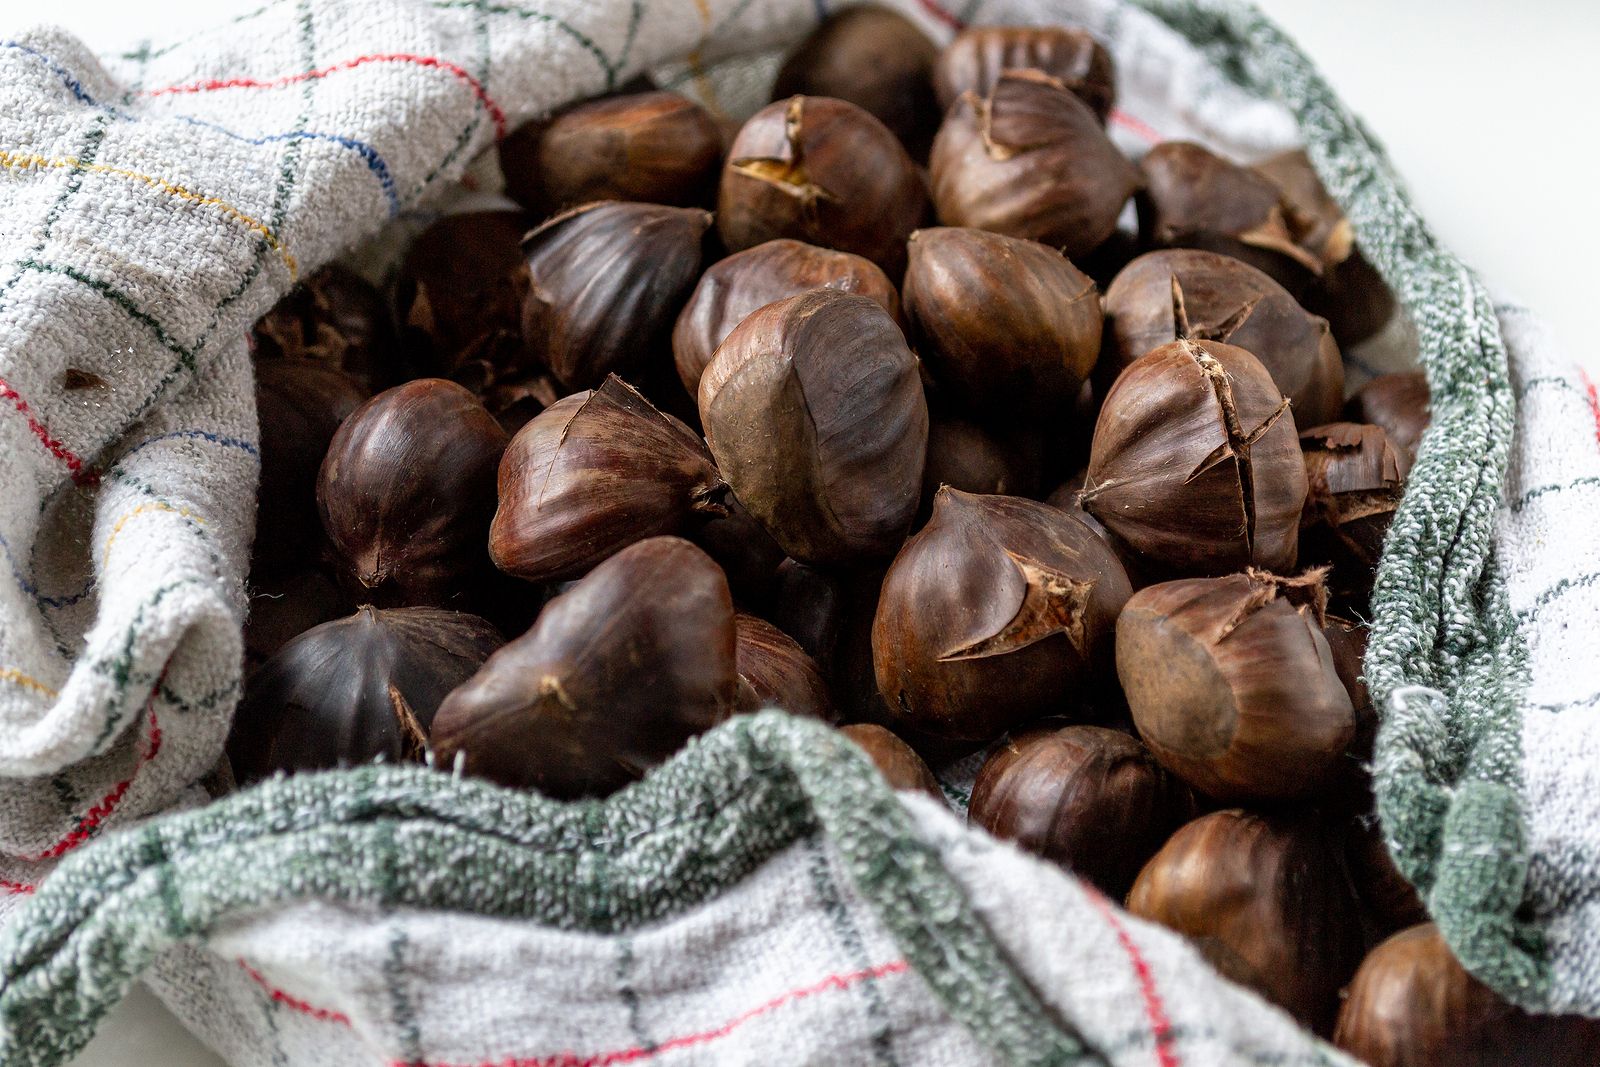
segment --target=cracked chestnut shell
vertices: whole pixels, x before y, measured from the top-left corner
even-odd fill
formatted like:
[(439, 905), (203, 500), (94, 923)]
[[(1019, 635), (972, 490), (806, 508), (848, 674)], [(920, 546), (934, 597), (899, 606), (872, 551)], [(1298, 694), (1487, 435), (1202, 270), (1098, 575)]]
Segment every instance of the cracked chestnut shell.
[(228, 754), (240, 782), (256, 781), (279, 771), (324, 769), (376, 760), (422, 762), (435, 711), (452, 688), (471, 677), (503, 641), (493, 626), (473, 615), (429, 608), (376, 609), (366, 605), (348, 617), (318, 625), (287, 642), (251, 676), (228, 740)]
[(925, 159), (942, 111), (933, 91), (932, 72), (939, 50), (917, 26), (895, 11), (871, 3), (832, 13), (791, 53), (777, 73), (772, 96), (775, 101), (797, 95), (835, 98), (849, 102), (873, 115), (898, 137), (913, 158)]
[(1313, 820), (1274, 817), (1228, 809), (1203, 816), (1180, 829), (1141, 871), (1126, 901), (1129, 913), (1164, 925), (1185, 936), (1222, 975), (1253, 989), (1317, 1033), (1327, 1035), (1339, 1006), (1339, 991), (1360, 963), (1362, 948), (1360, 915), (1343, 866), (1337, 835)]
[(598, 389), (567, 396), (527, 423), (507, 447), (498, 469), (498, 506), (488, 533), (489, 554), (500, 570), (535, 583), (575, 578), (626, 546), (652, 536), (681, 532), (697, 517), (724, 516), (726, 488), (704, 444), (685, 424), (659, 411), (623, 380), (611, 375)]
[(940, 108), (946, 111), (965, 92), (987, 95), (1005, 71), (1031, 68), (1057, 79), (1088, 106), (1103, 126), (1115, 102), (1115, 69), (1108, 50), (1084, 30), (1059, 26), (1023, 27), (989, 26), (963, 29), (940, 55), (933, 74)]
[(1173, 249), (1148, 253), (1131, 262), (1113, 281), (1104, 299), (1107, 329), (1106, 382), (1152, 349), (1175, 340), (1218, 341), (1244, 349), (1258, 358), (1293, 405), (1296, 422), (1304, 427), (1336, 420), (1344, 398), (1344, 369), (1341, 354), (1325, 320), (1307, 313), (1294, 298), (1271, 278), (1237, 259), (1204, 250)]
[(944, 795), (936, 777), (921, 756), (903, 740), (885, 727), (870, 723), (857, 723), (839, 727), (840, 731), (863, 750), (890, 786), (894, 789), (920, 791), (944, 802)]
[(495, 210), (448, 215), (434, 222), (413, 241), (400, 268), (395, 290), (395, 306), (407, 366), (403, 376), (435, 375), (447, 376), (468, 359), (488, 358), (505, 367), (519, 367), (525, 363), (519, 323), (528, 280), (519, 246), (530, 220), (520, 211)]
[(862, 257), (782, 237), (728, 256), (707, 268), (677, 320), (672, 335), (673, 354), (679, 376), (691, 396), (697, 396), (700, 379), (718, 347), (739, 323), (762, 306), (818, 287), (865, 295), (879, 303), (898, 323), (901, 318), (901, 301), (894, 285), (878, 266)]
[(745, 123), (733, 141), (720, 182), (717, 206), (717, 228), (728, 250), (737, 251), (779, 238), (792, 238), (857, 254), (876, 263), (891, 278), (898, 278), (905, 265), (905, 239), (926, 217), (928, 200), (922, 176), (896, 136), (877, 119), (852, 103), (825, 97), (796, 96), (761, 109)]
[(738, 690), (734, 610), (726, 581), (719, 567), (697, 547), (677, 537), (652, 537), (626, 547), (548, 603), (530, 630), (492, 656), (479, 673), (445, 697), (434, 722), (435, 766), (447, 769), (460, 765), (464, 773), (514, 787), (529, 787), (559, 799), (606, 795), (639, 778), (697, 735), (732, 715)]
[(775, 626), (756, 616), (741, 612), (735, 616), (737, 673), (749, 689), (750, 712), (773, 706), (796, 715), (830, 721), (837, 719), (826, 684), (817, 665), (797, 642)]
[(1322, 631), (1325, 592), (1318, 571), (1294, 580), (1252, 571), (1216, 579), (1187, 579), (1151, 586), (1132, 595), (1116, 624), (1116, 665), (1139, 735), (1163, 764), (1202, 793), (1224, 802), (1265, 802), (1315, 797), (1341, 773), (1356, 728), (1354, 708)]
[(1361, 387), (1349, 400), (1345, 409), (1345, 417), (1348, 421), (1378, 425), (1385, 431), (1391, 443), (1405, 455), (1410, 463), (1415, 461), (1421, 437), (1431, 420), (1430, 394), (1425, 374), (1419, 370), (1380, 375)]
[(458, 597), (489, 568), (484, 546), (495, 507), (495, 472), (508, 441), (504, 430), (465, 387), (440, 379), (419, 379), (377, 394), (346, 419), (331, 442), (319, 474), (316, 501), (337, 562), (362, 599), (384, 606), (443, 606)]
[(1102, 541), (1078, 521), (1049, 505), (1013, 497), (973, 495), (946, 488), (936, 494), (931, 520), (900, 550), (885, 577), (871, 634), (876, 679), (894, 725), (925, 735), (963, 741), (986, 741), (1021, 723), (1068, 707), (1081, 690), (1097, 686), (1111, 675), (1115, 621), (1131, 590), (1120, 563)]
[(580, 206), (552, 218), (528, 234), (522, 245), (530, 280), (521, 318), (522, 336), (529, 352), (569, 391), (597, 387), (609, 373), (634, 374), (650, 356), (665, 350), (672, 325), (700, 274), (704, 240), (712, 215), (700, 209), (611, 201)]
[(393, 340), (389, 313), (382, 296), (363, 277), (337, 264), (328, 264), (300, 283), (252, 327), (253, 356), (258, 362), (276, 359), (307, 360), (345, 373), (358, 383), (366, 396), (393, 375)]
[(1308, 488), (1291, 409), (1261, 362), (1244, 349), (1216, 342), (1184, 340), (1162, 345), (1128, 366), (1104, 400), (1093, 440), (1081, 505), (1141, 557), (1142, 570), (1187, 575), (1219, 575), (1251, 566), (1280, 571), (1293, 568), (1297, 554), (1299, 521)]
[(1103, 320), (1096, 285), (1059, 252), (1039, 243), (975, 229), (938, 227), (912, 233), (902, 296), (912, 335), (933, 376), (958, 403), (994, 418), (1042, 419), (1073, 403), (1099, 356)]
[(930, 170), (933, 198), (941, 225), (970, 227), (1048, 243), (1073, 260), (1092, 252), (1112, 235), (1123, 206), (1140, 182), (1138, 172), (1107, 137), (1094, 112), (1058, 80), (1036, 70), (1006, 70), (987, 94), (965, 91), (950, 108), (931, 151)]
[(508, 195), (539, 218), (581, 204), (604, 200), (633, 201), (684, 207), (709, 205), (722, 159), (722, 131), (706, 109), (675, 91), (649, 91), (584, 101), (546, 120), (527, 123), (501, 142), (498, 149)]
[(1354, 423), (1334, 423), (1305, 430), (1300, 437), (1308, 479), (1308, 494), (1302, 518), (1301, 551), (1305, 564), (1331, 564), (1330, 589), (1337, 603), (1363, 607), (1369, 601), (1384, 539), (1402, 497), (1409, 461), (1392, 446), (1381, 427)]
[(819, 288), (764, 306), (749, 316), (724, 340), (700, 381), (699, 408), (710, 451), (741, 502), (792, 558), (811, 563), (843, 563), (890, 555), (902, 542), (917, 507), (927, 443), (928, 413), (916, 360), (891, 317), (872, 298)]
[(1194, 816), (1194, 798), (1185, 785), (1167, 772), (1138, 739), (1116, 730), (1090, 725), (1074, 725), (1056, 729), (1033, 729), (1006, 740), (984, 763), (975, 782), (968, 811), (969, 821), (1071, 871), (1117, 901), (1124, 899), (1140, 870), (1175, 830)]

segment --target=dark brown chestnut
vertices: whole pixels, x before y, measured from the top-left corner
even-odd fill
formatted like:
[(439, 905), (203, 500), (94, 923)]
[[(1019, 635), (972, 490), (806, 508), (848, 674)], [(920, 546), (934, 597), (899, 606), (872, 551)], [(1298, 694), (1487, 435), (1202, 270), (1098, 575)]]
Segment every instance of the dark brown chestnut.
[(535, 583), (575, 578), (626, 546), (653, 536), (681, 531), (697, 516), (724, 515), (726, 488), (704, 444), (686, 425), (659, 411), (623, 380), (610, 376), (598, 389), (565, 397), (530, 421), (507, 446), (499, 467), (498, 507), (489, 530), (489, 552), (499, 569)]
[(973, 422), (957, 417), (939, 414), (931, 417), (922, 490), (922, 514), (929, 513), (937, 490), (945, 485), (968, 493), (1030, 497), (1037, 491), (1041, 459), (1037, 439), (1024, 435), (1003, 436), (986, 431)]
[(776, 239), (733, 254), (708, 267), (677, 320), (671, 340), (678, 374), (691, 396), (698, 396), (699, 380), (719, 345), (742, 320), (763, 305), (819, 287), (864, 295), (878, 302), (898, 323), (901, 318), (900, 299), (894, 285), (873, 262), (862, 257), (789, 239)]
[(275, 655), (251, 675), (227, 745), (235, 776), (243, 783), (258, 780), (279, 771), (313, 770), (378, 760), (423, 762), (430, 724), (441, 701), (456, 686), (473, 675), (503, 640), (492, 626), (474, 615), (427, 608), (375, 609), (367, 605), (348, 617), (318, 625), (284, 644)]
[(1373, 424), (1382, 427), (1393, 445), (1414, 462), (1423, 432), (1429, 424), (1431, 416), (1429, 386), (1422, 370), (1381, 375), (1364, 384), (1348, 401), (1345, 411), (1346, 419), (1353, 422)]
[(709, 206), (722, 160), (722, 133), (716, 121), (704, 108), (675, 91), (649, 91), (584, 101), (545, 120), (526, 123), (497, 146), (507, 194), (539, 218), (578, 205), (604, 200), (636, 201), (683, 207)]
[(331, 442), (319, 474), (316, 495), (323, 526), (344, 576), (362, 599), (384, 606), (444, 606), (464, 595), (472, 581), (489, 568), (484, 548), (495, 507), (495, 473), (508, 440), (503, 429), (466, 388), (440, 379), (419, 379), (378, 394), (345, 420)]
[(1339, 1008), (1338, 992), (1360, 963), (1362, 936), (1358, 906), (1345, 871), (1337, 835), (1316, 822), (1227, 810), (1206, 815), (1180, 829), (1141, 871), (1127, 899), (1128, 910), (1136, 916), (1162, 924), (1184, 935), (1221, 974), (1253, 989), (1294, 1016), (1302, 1024), (1325, 1037)]
[(1017, 69), (1035, 69), (1060, 81), (1091, 109), (1103, 125), (1115, 104), (1115, 69), (1109, 52), (1085, 30), (1059, 26), (983, 26), (961, 30), (942, 53), (934, 69), (934, 81), (940, 107), (946, 111), (966, 91), (985, 97), (1004, 72)]
[(748, 688), (753, 704), (747, 710), (775, 707), (799, 716), (834, 721), (836, 717), (826, 684), (815, 662), (795, 640), (770, 623), (756, 616), (741, 612), (736, 615), (736, 661), (738, 674)]
[(904, 289), (905, 312), (918, 346), (934, 378), (950, 391), (953, 401), (994, 418), (1038, 419), (1059, 413), (1073, 402), (1099, 356), (1102, 328), (1099, 294), (1093, 282), (1057, 251), (1039, 243), (975, 229), (940, 227), (912, 233)]
[(734, 611), (726, 581), (716, 563), (690, 543), (675, 537), (652, 537), (624, 548), (548, 604), (530, 630), (493, 655), (479, 673), (448, 695), (435, 718), (433, 736), (437, 765), (515, 787), (531, 787), (558, 799), (606, 795), (637, 779), (688, 741), (733, 714), (738, 688)]
[(872, 658), (871, 629), (884, 574), (882, 566), (822, 569), (787, 559), (779, 565), (769, 618), (785, 633), (793, 637), (821, 669), (842, 720), (884, 722), (887, 714), (877, 687)]
[(1193, 575), (1223, 574), (1249, 566), (1282, 571), (1294, 566), (1307, 483), (1290, 406), (1258, 359), (1243, 349), (1217, 342), (1184, 340), (1160, 346), (1129, 366), (1109, 390), (1096, 425), (1081, 505), (1137, 553), (1146, 572)]
[(699, 209), (612, 201), (586, 205), (555, 216), (527, 235), (522, 244), (530, 281), (521, 319), (523, 340), (529, 350), (568, 391), (597, 387), (609, 373), (632, 374), (651, 356), (664, 356), (673, 322), (699, 276), (710, 213)]
[(1142, 867), (1179, 827), (1194, 816), (1194, 799), (1188, 788), (1164, 769), (1139, 740), (1119, 731), (1091, 725), (1028, 730), (1003, 742), (983, 764), (972, 791), (968, 813), (971, 822), (1077, 874), (1117, 901), (1123, 900)]
[(1119, 677), (1140, 735), (1163, 764), (1201, 792), (1224, 802), (1291, 800), (1315, 795), (1339, 774), (1355, 732), (1355, 712), (1322, 631), (1324, 596), (1319, 571), (1294, 580), (1255, 571), (1216, 579), (1188, 579), (1151, 586), (1133, 594), (1116, 625), (1116, 657)]
[(1410, 461), (1392, 446), (1382, 428), (1371, 424), (1334, 423), (1305, 430), (1300, 436), (1308, 478), (1308, 494), (1302, 519), (1301, 552), (1304, 564), (1331, 564), (1330, 589), (1336, 603), (1363, 609), (1368, 603), (1385, 536), (1400, 501)]
[(366, 396), (388, 382), (395, 371), (392, 330), (388, 310), (376, 289), (361, 276), (337, 264), (329, 264), (304, 280), (256, 323), (252, 330), (253, 356), (258, 361), (283, 358), (312, 361), (342, 371), (358, 382)]
[(950, 108), (932, 148), (930, 166), (932, 193), (940, 223), (947, 226), (971, 227), (1052, 244), (1072, 260), (1090, 253), (1112, 235), (1123, 206), (1139, 183), (1138, 172), (1107, 137), (1094, 112), (1058, 80), (1035, 70), (1002, 71), (989, 93), (964, 92)]
[(414, 240), (402, 264), (395, 289), (395, 305), (405, 349), (404, 376), (430, 375), (447, 376), (467, 358), (488, 358), (508, 366), (520, 366), (526, 361), (520, 338), (520, 319), (528, 279), (519, 245), (530, 221), (521, 211), (494, 210), (448, 215), (434, 222)]
[(721, 498), (725, 513), (719, 515), (712, 509), (703, 509), (685, 535), (715, 560), (725, 571), (736, 602), (747, 610), (763, 611), (772, 603), (778, 583), (778, 569), (787, 557), (782, 549), (729, 489)]
[(251, 574), (249, 612), (243, 630), (246, 671), (250, 671), (268, 659), (293, 638), (318, 625), (349, 614), (355, 607), (333, 577), (320, 568), (308, 568), (281, 576)]
[(805, 562), (842, 563), (890, 555), (900, 545), (916, 510), (926, 452), (928, 415), (916, 359), (890, 315), (871, 298), (830, 289), (817, 289), (764, 306), (746, 318), (724, 341), (700, 380), (699, 407), (711, 453), (740, 500), (790, 556)]
[(1157, 346), (1181, 339), (1223, 342), (1247, 350), (1261, 360), (1281, 392), (1292, 400), (1296, 422), (1305, 427), (1334, 420), (1343, 402), (1344, 370), (1341, 355), (1325, 320), (1307, 313), (1290, 294), (1266, 275), (1237, 259), (1204, 250), (1174, 249), (1143, 254), (1115, 277), (1104, 298), (1108, 335), (1105, 382)]
[(885, 578), (871, 634), (878, 686), (895, 725), (928, 735), (966, 741), (987, 741), (1028, 720), (1071, 707), (1072, 698), (1111, 676), (1115, 620), (1131, 590), (1120, 563), (1102, 541), (1076, 520), (1049, 505), (1013, 497), (971, 495), (945, 487), (936, 495), (931, 519), (898, 553)]
[(858, 723), (840, 727), (840, 731), (863, 750), (891, 787), (897, 790), (920, 791), (944, 802), (944, 795), (936, 777), (921, 756), (903, 740), (885, 727), (870, 723)]
[(830, 14), (787, 58), (777, 74), (772, 96), (776, 101), (798, 95), (837, 98), (858, 106), (875, 117), (900, 139), (913, 159), (925, 159), (942, 111), (933, 90), (932, 71), (939, 50), (920, 29), (898, 12), (873, 4), (864, 4)]
[(794, 96), (761, 109), (745, 123), (731, 145), (718, 192), (717, 229), (729, 251), (739, 251), (777, 238), (788, 237), (857, 254), (878, 264), (892, 280), (904, 270), (906, 237), (925, 220), (928, 200), (922, 176), (898, 139), (877, 119), (852, 103), (825, 97)]

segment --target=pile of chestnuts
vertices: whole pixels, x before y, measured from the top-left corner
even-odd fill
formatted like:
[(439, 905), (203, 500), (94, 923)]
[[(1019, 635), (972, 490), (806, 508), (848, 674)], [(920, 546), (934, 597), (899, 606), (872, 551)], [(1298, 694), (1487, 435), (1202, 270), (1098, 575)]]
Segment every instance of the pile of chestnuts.
[(604, 796), (638, 779), (695, 735), (738, 713), (772, 707), (839, 726), (896, 786), (945, 799), (935, 768), (986, 752), (970, 798), (970, 821), (1074, 872), (1139, 915), (1181, 931), (1215, 967), (1376, 1066), (1487, 1062), (1498, 1048), (1539, 1049), (1541, 1064), (1589, 1062), (1593, 1026), (1517, 1013), (1457, 966), (1378, 837), (1367, 771), (1377, 718), (1360, 676), (1375, 567), (1429, 413), (1421, 374), (1379, 376), (1349, 396), (1341, 350), (1376, 333), (1395, 305), (1302, 152), (1246, 163), (1177, 141), (1129, 158), (1106, 133), (1117, 95), (1111, 55), (1087, 33), (1067, 28), (974, 28), (940, 50), (899, 14), (868, 6), (837, 13), (796, 49), (778, 74), (774, 99), (735, 130), (686, 97), (645, 84), (529, 122), (498, 146), (507, 206), (444, 216), (422, 233), (382, 292), (338, 266), (320, 271), (255, 327), (263, 471), (246, 646), (252, 671), (228, 748), (238, 779), (376, 760), (415, 761), (560, 798)]

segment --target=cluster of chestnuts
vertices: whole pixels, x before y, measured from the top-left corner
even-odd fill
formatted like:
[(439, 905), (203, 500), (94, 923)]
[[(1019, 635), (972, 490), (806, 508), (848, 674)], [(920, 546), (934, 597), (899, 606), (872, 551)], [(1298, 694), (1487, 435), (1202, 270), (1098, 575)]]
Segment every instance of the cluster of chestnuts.
[[(941, 51), (897, 13), (860, 6), (828, 18), (779, 71), (774, 100), (733, 132), (688, 98), (650, 86), (578, 104), (519, 129), (499, 146), (508, 207), (442, 217), (420, 236), (383, 292), (341, 268), (324, 269), (261, 320), (254, 332), (264, 464), (246, 651), (254, 667), (228, 748), (239, 779), (380, 759), (418, 761), (565, 799), (610, 794), (728, 716), (769, 706), (839, 725), (896, 786), (945, 796), (931, 768), (987, 751), (970, 800), (971, 821), (1073, 871), (1142, 916), (1182, 931), (1217, 968), (1375, 1065), (1466, 1063), (1512, 1047), (1567, 1064), (1592, 1027), (1518, 1014), (1456, 966), (1378, 838), (1366, 775), (1376, 718), (1360, 676), (1374, 569), (1429, 412), (1421, 374), (1380, 376), (1349, 396), (1341, 352), (1381, 328), (1395, 304), (1301, 152), (1244, 165), (1189, 143), (1161, 143), (1134, 161), (1106, 133), (1117, 92), (1111, 56), (1085, 32), (1063, 28), (968, 29)], [(1117, 228), (1131, 200), (1138, 230)]]

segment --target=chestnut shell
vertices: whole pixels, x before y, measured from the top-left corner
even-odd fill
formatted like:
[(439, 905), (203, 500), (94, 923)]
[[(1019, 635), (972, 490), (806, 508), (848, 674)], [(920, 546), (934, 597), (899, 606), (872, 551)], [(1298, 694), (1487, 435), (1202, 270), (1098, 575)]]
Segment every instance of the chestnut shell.
[(1085, 30), (1062, 26), (986, 26), (967, 28), (958, 33), (940, 55), (933, 74), (940, 108), (946, 111), (965, 91), (984, 96), (991, 90), (1003, 72), (1023, 68), (1037, 70), (1056, 79), (1078, 96), (1104, 125), (1115, 102), (1115, 69), (1109, 51)]
[(840, 731), (863, 750), (891, 787), (897, 790), (919, 791), (944, 801), (944, 795), (936, 777), (923, 758), (903, 740), (885, 727), (870, 723), (857, 723), (840, 727)]
[(826, 684), (816, 663), (796, 641), (764, 619), (742, 612), (735, 615), (737, 672), (753, 696), (753, 705), (746, 710), (775, 707), (799, 716), (831, 721), (837, 719)]

